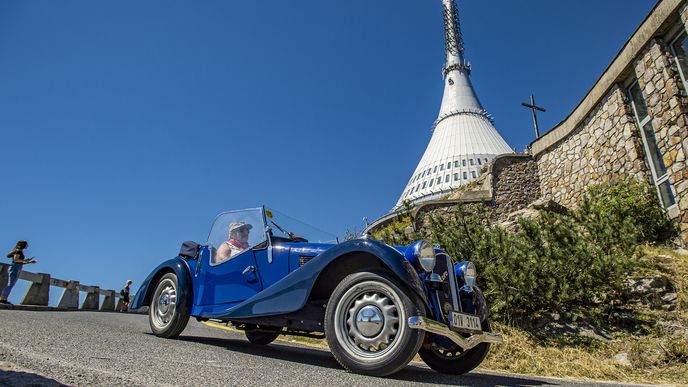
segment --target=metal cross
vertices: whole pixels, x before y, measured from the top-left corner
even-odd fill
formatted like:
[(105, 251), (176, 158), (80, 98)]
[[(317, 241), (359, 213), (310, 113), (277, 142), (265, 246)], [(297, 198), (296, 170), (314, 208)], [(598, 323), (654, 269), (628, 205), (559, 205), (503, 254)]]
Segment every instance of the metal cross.
[(536, 111), (546, 112), (547, 111), (543, 108), (536, 106), (533, 95), (531, 95), (530, 98), (530, 104), (524, 103), (521, 105), (529, 108), (532, 109), (532, 113), (533, 117), (536, 136), (536, 139), (539, 138), (539, 131), (537, 119)]

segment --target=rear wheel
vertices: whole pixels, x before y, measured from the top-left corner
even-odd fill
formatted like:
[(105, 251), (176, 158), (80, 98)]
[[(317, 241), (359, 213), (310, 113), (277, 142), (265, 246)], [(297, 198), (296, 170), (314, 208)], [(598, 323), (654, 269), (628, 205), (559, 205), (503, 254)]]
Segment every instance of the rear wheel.
[[(432, 334), (428, 334), (423, 345), (419, 351), (419, 355), (427, 365), (437, 372), (448, 374), (464, 374), (470, 372), (481, 364), (489, 351), (490, 343), (482, 343), (467, 351), (465, 351), (448, 338)], [(487, 320), (482, 321), (482, 330), (485, 332), (490, 332), (490, 326)]]
[(154, 292), (149, 309), (149, 322), (151, 329), (156, 336), (168, 338), (176, 338), (185, 328), (189, 320), (189, 316), (187, 312), (177, 307), (179, 305), (177, 276), (173, 273), (167, 273), (161, 277)]
[(245, 334), (247, 338), (251, 343), (259, 345), (265, 345), (269, 344), (275, 340), (279, 335), (279, 333), (267, 332), (245, 331)]
[(325, 315), (325, 332), (329, 346), (334, 356), (343, 367), (353, 372), (376, 376), (385, 376), (396, 372), (404, 368), (417, 352), (423, 341), (424, 331), (408, 328), (407, 319), (412, 316), (425, 316), (424, 309), (418, 307), (415, 296), (407, 294), (388, 273), (362, 272), (352, 274), (343, 279), (335, 289), (329, 300)]

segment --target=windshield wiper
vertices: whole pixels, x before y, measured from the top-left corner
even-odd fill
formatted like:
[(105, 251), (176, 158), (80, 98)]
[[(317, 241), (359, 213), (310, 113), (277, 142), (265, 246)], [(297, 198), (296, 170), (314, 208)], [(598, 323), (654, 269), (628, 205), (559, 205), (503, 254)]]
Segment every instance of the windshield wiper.
[(271, 223), (275, 226), (282, 232), (285, 234), (287, 234), (290, 238), (294, 238), (294, 234), (291, 232), (284, 229), (277, 224), (273, 221), (271, 219)]
[(287, 235), (289, 236), (289, 238), (295, 241), (300, 242), (309, 242), (304, 238), (300, 237), (291, 232), (284, 229), (277, 224), (273, 221), (271, 220), (270, 222), (282, 232)]

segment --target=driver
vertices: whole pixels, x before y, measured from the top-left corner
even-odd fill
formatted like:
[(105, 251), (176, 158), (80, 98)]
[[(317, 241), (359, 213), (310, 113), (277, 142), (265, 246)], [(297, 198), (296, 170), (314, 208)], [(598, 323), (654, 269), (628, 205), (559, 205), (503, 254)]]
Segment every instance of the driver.
[(239, 221), (237, 222), (233, 222), (229, 224), (228, 229), (229, 239), (220, 245), (215, 256), (214, 263), (217, 263), (233, 257), (247, 249), (249, 246), (248, 241), (250, 228), (251, 230), (253, 225)]

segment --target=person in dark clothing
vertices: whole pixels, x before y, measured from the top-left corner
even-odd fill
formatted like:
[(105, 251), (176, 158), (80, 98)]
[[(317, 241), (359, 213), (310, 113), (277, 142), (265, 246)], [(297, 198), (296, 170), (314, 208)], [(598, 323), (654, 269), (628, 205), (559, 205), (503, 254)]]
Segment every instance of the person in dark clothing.
[(122, 311), (124, 312), (128, 311), (128, 307), (130, 302), (130, 285), (134, 282), (131, 280), (127, 280), (122, 290), (121, 288), (120, 295), (121, 295), (123, 304), (122, 305)]
[(29, 264), (38, 262), (33, 257), (26, 260), (23, 252), (28, 246), (28, 242), (21, 240), (17, 242), (15, 247), (11, 252), (7, 254), (7, 258), (13, 259), (9, 269), (9, 280), (0, 293), (0, 303), (5, 304), (11, 304), (8, 300), (9, 294), (19, 278), (20, 273), (24, 264)]

